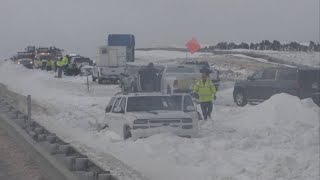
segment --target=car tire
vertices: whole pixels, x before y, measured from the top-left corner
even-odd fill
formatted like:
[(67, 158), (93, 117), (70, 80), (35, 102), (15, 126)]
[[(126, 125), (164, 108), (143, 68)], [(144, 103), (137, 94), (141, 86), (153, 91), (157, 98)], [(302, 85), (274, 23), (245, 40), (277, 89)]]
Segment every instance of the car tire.
[(95, 82), (96, 82), (97, 78), (93, 76), (92, 77), (92, 81)]
[(167, 88), (167, 94), (171, 94), (171, 87), (169, 85)]
[(132, 92), (136, 93), (137, 91), (137, 89), (134, 83), (132, 83), (131, 86), (131, 92)]
[(245, 106), (247, 103), (247, 98), (243, 90), (237, 90), (235, 93), (234, 97), (235, 103), (239, 106)]
[(124, 125), (123, 130), (123, 135), (124, 139), (127, 139), (131, 137), (130, 127), (128, 125)]
[(99, 78), (98, 80), (98, 84), (102, 84), (102, 80)]

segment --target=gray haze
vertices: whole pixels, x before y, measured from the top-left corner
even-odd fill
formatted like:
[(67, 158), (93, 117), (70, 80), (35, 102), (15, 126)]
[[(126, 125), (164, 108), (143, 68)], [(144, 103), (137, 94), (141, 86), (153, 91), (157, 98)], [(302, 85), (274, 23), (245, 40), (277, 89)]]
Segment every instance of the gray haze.
[(97, 47), (106, 43), (106, 35), (110, 33), (130, 33), (135, 34), (137, 47), (171, 46), (171, 45), (184, 46), (185, 42), (194, 36), (203, 44), (212, 44), (220, 41), (255, 42), (265, 39), (271, 40), (309, 42), (311, 40), (319, 42), (319, 0), (0, 0), (0, 57), (7, 57), (18, 50), (22, 50), (27, 45), (53, 45), (64, 48), (68, 52), (80, 53), (89, 56), (94, 56)]

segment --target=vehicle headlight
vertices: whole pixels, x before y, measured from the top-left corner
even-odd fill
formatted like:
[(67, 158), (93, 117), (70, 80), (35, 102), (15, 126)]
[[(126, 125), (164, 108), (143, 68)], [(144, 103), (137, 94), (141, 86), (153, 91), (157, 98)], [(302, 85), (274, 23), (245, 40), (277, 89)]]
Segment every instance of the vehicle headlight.
[(182, 123), (192, 123), (192, 119), (190, 118), (183, 118), (182, 121)]
[(17, 63), (20, 64), (20, 62)]
[(134, 124), (147, 124), (148, 123), (148, 119), (136, 119), (138, 120), (134, 120)]
[(30, 64), (33, 64), (33, 62), (30, 62)]

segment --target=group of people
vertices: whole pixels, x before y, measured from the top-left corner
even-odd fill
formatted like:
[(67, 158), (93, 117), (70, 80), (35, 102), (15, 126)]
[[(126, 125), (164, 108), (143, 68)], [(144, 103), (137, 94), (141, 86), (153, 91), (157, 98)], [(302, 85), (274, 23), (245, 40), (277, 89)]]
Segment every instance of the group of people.
[(38, 61), (38, 68), (40, 68), (42, 70), (52, 71), (53, 70), (58, 74), (54, 76), (57, 78), (62, 78), (62, 74), (64, 67), (66, 67), (69, 63), (69, 59), (70, 59), (68, 55), (67, 55), (63, 57), (62, 57), (55, 61), (54, 60), (50, 60), (44, 61), (40, 59)]
[(40, 59), (38, 62), (38, 67), (42, 70), (52, 71), (54, 67), (54, 60), (47, 60), (45, 63), (44, 61)]
[[(200, 70), (201, 76), (201, 80), (197, 81), (194, 86), (193, 88), (193, 92), (192, 94), (193, 98), (199, 99), (200, 104), (204, 120), (210, 119), (213, 107), (213, 101), (216, 97), (215, 96), (217, 91), (215, 86), (211, 80), (210, 81), (209, 76), (211, 72), (211, 70), (205, 67), (204, 68)], [(141, 87), (144, 92), (154, 92), (158, 90), (159, 90), (160, 78), (159, 71), (155, 68), (153, 63), (149, 63), (148, 66), (140, 70), (139, 72)]]

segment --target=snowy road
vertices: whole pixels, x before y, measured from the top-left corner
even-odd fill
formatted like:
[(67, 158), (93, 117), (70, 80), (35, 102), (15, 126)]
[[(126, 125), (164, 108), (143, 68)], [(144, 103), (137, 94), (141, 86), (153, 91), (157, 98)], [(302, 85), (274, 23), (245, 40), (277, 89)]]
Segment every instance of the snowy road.
[(45, 176), (45, 172), (41, 172), (39, 166), (28, 156), (28, 152), (26, 152), (7, 134), (5, 130), (0, 127), (0, 142), (1, 146), (0, 147), (0, 180), (8, 180), (12, 179), (17, 180), (47, 180), (49, 179)]
[[(140, 179), (144, 177), (156, 180), (182, 180), (242, 179), (317, 179), (319, 175), (319, 161), (313, 157), (319, 157), (319, 108), (309, 99), (301, 101), (294, 97), (284, 94), (276, 95), (269, 100), (257, 106), (236, 107), (232, 101), (232, 83), (223, 85), (223, 90), (219, 92), (218, 97), (214, 110), (214, 120), (200, 123), (200, 133), (198, 138), (190, 139), (178, 137), (171, 134), (161, 134), (135, 141), (129, 140), (123, 141), (115, 134), (107, 129), (99, 132), (96, 130), (97, 124), (104, 121), (104, 109), (111, 96), (120, 89), (116, 86), (102, 86), (92, 83), (90, 93), (86, 88), (84, 77), (67, 77), (63, 79), (55, 79), (52, 74), (42, 71), (26, 69), (8, 62), (0, 62), (0, 82), (7, 85), (9, 89), (23, 95), (31, 94), (35, 104), (40, 106), (33, 111), (34, 118), (49, 129), (84, 151), (99, 164), (107, 169), (111, 169), (115, 174), (132, 179)], [(262, 62), (252, 63), (252, 60), (238, 59), (234, 57), (229, 59), (225, 56), (212, 56), (205, 54), (199, 54), (192, 58), (207, 58), (221, 68), (239, 71), (242, 78), (253, 69), (271, 65), (266, 65)], [(150, 52), (136, 52), (140, 61), (146, 62), (175, 63), (171, 59), (184, 58), (186, 54), (178, 53)], [(129, 175), (136, 174), (135, 178)], [(246, 60), (249, 64), (243, 64)], [(243, 65), (243, 69), (237, 69)]]

